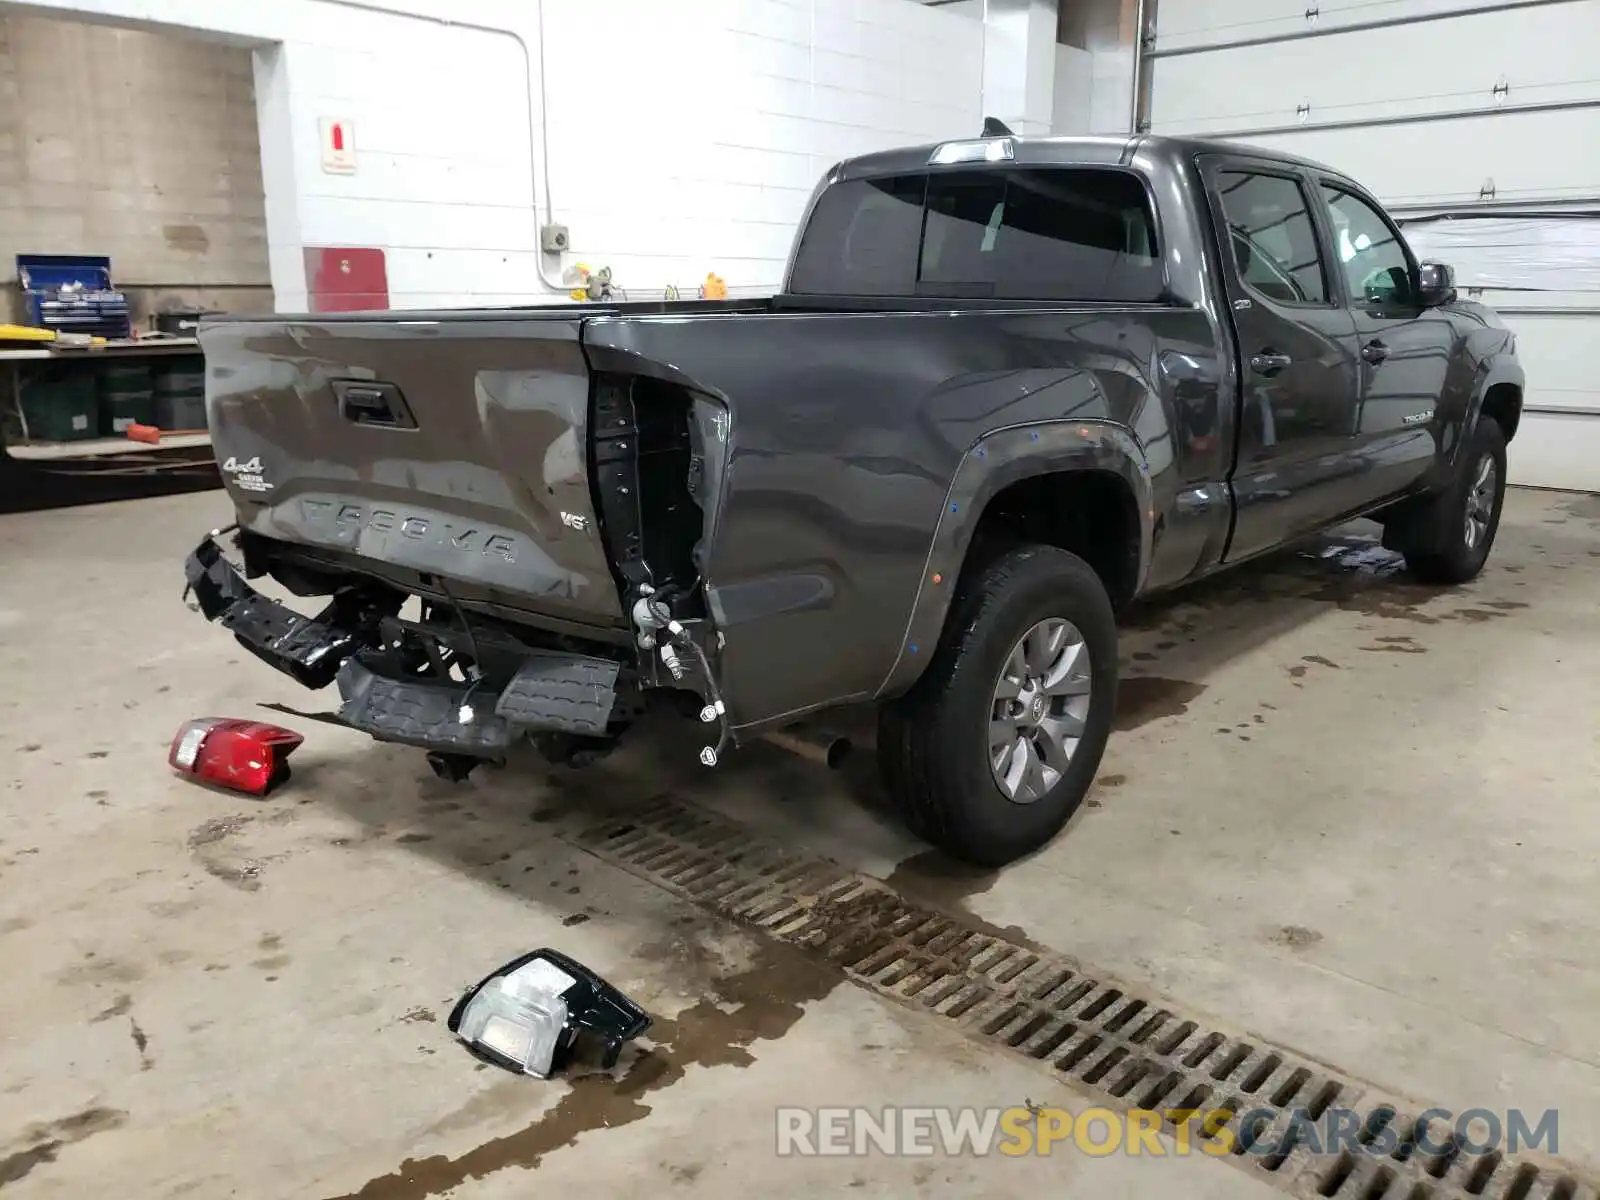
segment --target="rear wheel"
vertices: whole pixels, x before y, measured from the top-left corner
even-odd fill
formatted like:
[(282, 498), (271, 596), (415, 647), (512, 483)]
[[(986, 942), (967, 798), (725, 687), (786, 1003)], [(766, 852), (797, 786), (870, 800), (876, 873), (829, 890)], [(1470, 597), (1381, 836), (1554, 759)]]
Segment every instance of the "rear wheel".
[(1003, 865), (1047, 843), (1076, 811), (1094, 778), (1110, 732), (1116, 690), (1117, 632), (1111, 604), (1098, 577), (1080, 558), (1053, 547), (1030, 545), (1000, 555), (964, 582), (948, 617), (945, 635), (925, 673), (906, 696), (885, 706), (880, 717), (880, 762), (888, 791), (914, 831), (956, 858), (986, 866)]
[(1469, 581), (1481, 572), (1492, 547), (1503, 507), (1506, 473), (1506, 443), (1500, 424), (1491, 418), (1480, 419), (1462, 455), (1461, 471), (1452, 485), (1429, 501), (1417, 525), (1426, 531), (1427, 540), (1416, 550), (1406, 550), (1406, 564), (1414, 576), (1427, 583), (1457, 584)]

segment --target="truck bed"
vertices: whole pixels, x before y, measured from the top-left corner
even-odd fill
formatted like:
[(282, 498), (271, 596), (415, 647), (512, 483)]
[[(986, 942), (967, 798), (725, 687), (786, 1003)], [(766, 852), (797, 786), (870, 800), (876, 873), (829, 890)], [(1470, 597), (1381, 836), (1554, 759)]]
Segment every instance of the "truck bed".
[[(1232, 413), (1214, 390), (1190, 386), (1165, 362), (1178, 349), (1192, 378), (1218, 377), (1218, 364), (1197, 361), (1198, 348), (1218, 344), (1205, 312), (1175, 305), (1025, 304), (970, 301), (806, 301), (678, 303), (207, 321), (200, 334), (209, 362), (209, 421), (243, 527), (278, 564), (384, 578), (404, 590), (592, 642), (619, 644), (632, 636), (622, 602), (629, 576), (704, 588), (710, 620), (727, 645), (720, 670), (739, 724), (775, 721), (795, 708), (873, 695), (897, 681), (937, 531), (965, 518), (945, 513), (958, 467), (977, 440), (995, 430), (1069, 419), (1127, 430), (1164, 453), (1159, 469), (1131, 480), (1163, 512), (1182, 488), (1225, 479)], [(1181, 577), (1226, 535), (1226, 513), (1217, 505), (1186, 507), (1163, 531), (1159, 571)], [(1125, 455), (1104, 457), (1104, 470), (1135, 470)]]

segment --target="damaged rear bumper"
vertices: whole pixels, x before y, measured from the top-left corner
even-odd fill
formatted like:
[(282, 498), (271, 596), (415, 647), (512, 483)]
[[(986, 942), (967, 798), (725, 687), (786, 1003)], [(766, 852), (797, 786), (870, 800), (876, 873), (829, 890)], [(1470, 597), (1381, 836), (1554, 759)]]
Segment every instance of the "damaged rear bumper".
[(226, 559), (214, 536), (209, 536), (188, 556), (185, 577), (201, 614), (224, 627), (254, 656), (315, 691), (336, 682), (341, 695), (340, 721), (377, 739), (475, 758), (498, 759), (515, 741), (534, 733), (558, 733), (600, 738), (607, 735), (615, 709), (621, 664), (608, 658), (529, 648), (496, 680), (484, 675), (467, 682), (404, 671), (382, 628), (386, 615), (336, 597), (316, 618), (306, 617), (258, 593)]
[(204, 539), (185, 562), (186, 595), (193, 593), (201, 614), (232, 632), (240, 644), (257, 657), (315, 691), (334, 681), (343, 663), (363, 646), (363, 630), (338, 625), (337, 604), (332, 604), (316, 619), (305, 617), (257, 593), (226, 559), (214, 535)]

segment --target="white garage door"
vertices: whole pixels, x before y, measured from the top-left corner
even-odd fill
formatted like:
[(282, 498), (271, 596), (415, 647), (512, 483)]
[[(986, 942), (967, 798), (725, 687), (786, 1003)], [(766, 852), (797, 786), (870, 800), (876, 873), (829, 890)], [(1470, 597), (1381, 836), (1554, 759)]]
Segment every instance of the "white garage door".
[(1515, 330), (1528, 378), (1525, 419), (1511, 453), (1511, 479), (1526, 484), (1600, 491), (1600, 380), (1593, 349), (1600, 344), (1600, 0), (1159, 0), (1150, 68), (1152, 132), (1217, 137), (1266, 146), (1327, 162), (1370, 186), (1402, 221), (1418, 255), (1452, 263), (1462, 288), (1496, 307)]

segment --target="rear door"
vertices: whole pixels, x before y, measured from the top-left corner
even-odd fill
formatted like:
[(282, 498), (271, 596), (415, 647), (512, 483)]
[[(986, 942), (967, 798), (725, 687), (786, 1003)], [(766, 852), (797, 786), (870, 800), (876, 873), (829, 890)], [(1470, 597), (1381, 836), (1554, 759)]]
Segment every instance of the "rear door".
[(1444, 426), (1435, 416), (1442, 403), (1456, 335), (1450, 317), (1437, 310), (1426, 310), (1417, 302), (1418, 268), (1398, 229), (1377, 204), (1348, 181), (1319, 176), (1317, 186), (1323, 200), (1337, 273), (1355, 324), (1360, 360), (1361, 394), (1354, 427), (1355, 453), (1371, 468), (1363, 473), (1366, 502), (1374, 503), (1415, 486), (1436, 459)]
[(582, 316), (552, 313), (208, 322), (200, 334), (208, 369), (208, 414), (216, 455), (244, 528), (265, 536), (359, 560), (354, 565), (420, 584), (429, 592), (440, 577), (457, 599), (502, 606), (587, 626), (621, 624), (623, 615), (592, 507), (588, 468), (589, 377), (579, 339)]
[(1237, 455), (1232, 481), (1237, 508), (1226, 560), (1242, 558), (1325, 524), (1330, 517), (1359, 505), (1351, 486), (1353, 433), (1359, 387), (1354, 320), (1344, 306), (1318, 235), (1309, 183), (1296, 168), (1268, 160), (1208, 155), (1202, 163), (1222, 251), (1220, 262), (1240, 356), (1241, 402)]

